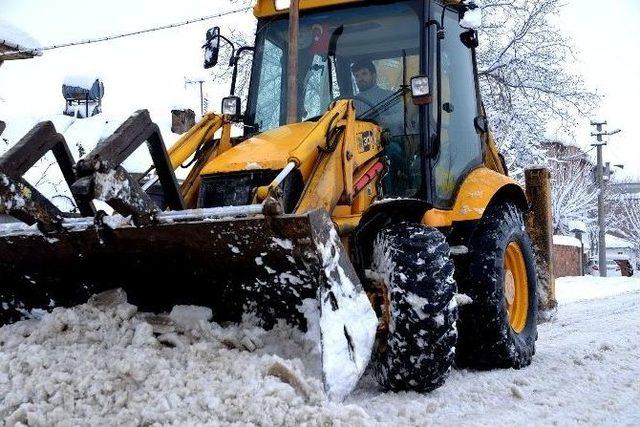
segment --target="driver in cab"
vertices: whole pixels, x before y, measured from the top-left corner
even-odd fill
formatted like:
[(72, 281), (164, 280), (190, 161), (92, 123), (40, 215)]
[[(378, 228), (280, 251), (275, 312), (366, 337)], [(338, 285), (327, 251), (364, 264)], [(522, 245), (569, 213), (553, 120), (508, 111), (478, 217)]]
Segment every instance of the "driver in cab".
[[(389, 130), (392, 135), (397, 135), (402, 133), (402, 97), (393, 100), (394, 92), (381, 88), (377, 83), (377, 72), (373, 63), (369, 60), (358, 60), (352, 64), (351, 71), (355, 80), (358, 90), (354, 103), (357, 116), (361, 117), (374, 107), (378, 110), (371, 118), (379, 122), (382, 128)], [(381, 103), (389, 101), (389, 106), (381, 106)]]
[[(357, 117), (367, 116), (377, 122), (390, 138), (385, 145), (384, 152), (390, 163), (390, 171), (386, 178), (385, 187), (393, 192), (400, 185), (403, 167), (406, 166), (403, 160), (403, 150), (399, 140), (393, 137), (404, 134), (403, 120), (404, 121), (403, 97), (394, 92), (383, 89), (377, 83), (377, 72), (373, 63), (368, 60), (360, 60), (352, 64), (351, 70), (358, 89), (354, 102)], [(373, 108), (377, 109), (374, 114), (366, 113)]]

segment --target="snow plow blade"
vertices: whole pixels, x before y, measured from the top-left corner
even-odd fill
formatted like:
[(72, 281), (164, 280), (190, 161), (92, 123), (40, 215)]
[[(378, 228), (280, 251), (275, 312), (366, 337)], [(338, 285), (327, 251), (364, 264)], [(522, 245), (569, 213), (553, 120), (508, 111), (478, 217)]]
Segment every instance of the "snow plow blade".
[[(340, 401), (351, 391), (368, 363), (376, 331), (377, 319), (327, 214), (321, 210), (302, 215), (265, 216), (258, 212), (241, 217), (230, 207), (158, 213), (152, 225), (135, 226), (119, 215), (104, 218), (98, 223), (92, 218), (67, 218), (60, 224), (63, 230), (43, 234), (35, 227), (20, 223), (0, 224), (0, 320), (2, 324), (19, 320), (35, 309), (48, 310), (55, 306), (69, 306), (85, 302), (90, 295), (112, 288), (124, 288), (130, 301), (144, 311), (162, 312), (179, 303), (212, 307), (215, 321), (239, 321), (244, 313), (255, 313), (267, 328), (281, 319), (304, 330), (320, 330), (324, 380), (328, 397)], [(319, 322), (316, 327), (308, 322)]]

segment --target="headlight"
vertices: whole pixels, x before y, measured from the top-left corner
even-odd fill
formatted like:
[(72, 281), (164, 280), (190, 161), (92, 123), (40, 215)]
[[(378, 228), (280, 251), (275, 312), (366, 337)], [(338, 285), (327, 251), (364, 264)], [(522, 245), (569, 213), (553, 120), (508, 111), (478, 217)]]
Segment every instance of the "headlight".
[(240, 109), (241, 101), (239, 97), (235, 96), (231, 96), (223, 98), (222, 103), (222, 114), (228, 116), (232, 119), (237, 119), (240, 115)]

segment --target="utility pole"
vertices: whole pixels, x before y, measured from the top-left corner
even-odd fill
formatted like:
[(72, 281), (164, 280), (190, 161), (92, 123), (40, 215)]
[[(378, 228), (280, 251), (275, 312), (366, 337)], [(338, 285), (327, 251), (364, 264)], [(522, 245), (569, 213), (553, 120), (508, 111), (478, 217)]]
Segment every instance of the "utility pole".
[(199, 85), (200, 94), (200, 98), (201, 116), (204, 116), (204, 103), (203, 88), (203, 84), (206, 80), (194, 80), (186, 79), (185, 77), (185, 85), (188, 84), (194, 84), (198, 83)]
[(603, 130), (603, 126), (607, 125), (607, 121), (599, 120), (591, 120), (591, 126), (596, 126), (596, 131), (590, 134), (595, 137), (597, 142), (590, 144), (597, 148), (597, 158), (596, 181), (599, 190), (598, 197), (598, 252), (599, 258), (598, 265), (600, 276), (607, 277), (606, 244), (606, 229), (605, 225), (606, 215), (604, 203), (605, 190), (603, 164), (603, 147), (608, 143), (603, 140), (603, 136), (608, 136), (620, 133), (620, 128), (613, 131), (607, 131)]

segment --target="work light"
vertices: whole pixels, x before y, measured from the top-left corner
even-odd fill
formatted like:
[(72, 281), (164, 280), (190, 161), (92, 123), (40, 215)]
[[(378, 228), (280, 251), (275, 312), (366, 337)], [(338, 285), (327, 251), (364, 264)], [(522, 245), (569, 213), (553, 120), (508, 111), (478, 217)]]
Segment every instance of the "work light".
[(412, 78), (410, 83), (413, 102), (416, 105), (428, 104), (431, 100), (429, 82), (428, 76), (416, 76)]
[(234, 119), (238, 118), (240, 115), (241, 101), (239, 97), (235, 96), (231, 96), (223, 98), (222, 103), (222, 114), (230, 117)]
[(288, 9), (290, 6), (291, 1), (289, 0), (275, 0), (275, 6), (276, 10), (281, 10)]

